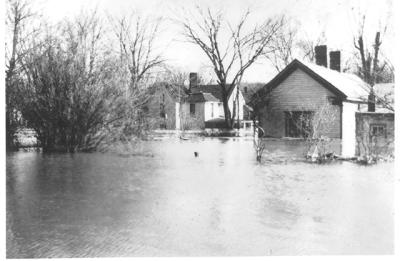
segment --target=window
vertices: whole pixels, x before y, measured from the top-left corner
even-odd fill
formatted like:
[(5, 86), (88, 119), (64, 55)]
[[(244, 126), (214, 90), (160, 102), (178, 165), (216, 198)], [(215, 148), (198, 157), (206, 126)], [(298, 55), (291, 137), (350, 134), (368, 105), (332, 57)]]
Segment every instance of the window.
[(214, 118), (214, 103), (211, 103), (211, 118)]
[(195, 114), (195, 104), (191, 103), (190, 106), (190, 114)]
[(289, 112), (285, 112), (285, 136), (288, 137), (303, 137), (303, 138), (307, 137), (313, 133), (311, 133), (312, 127), (312, 122), (313, 112), (311, 111), (291, 111)]
[(385, 137), (386, 139), (386, 125), (384, 124), (371, 124), (370, 127), (370, 136), (373, 137)]

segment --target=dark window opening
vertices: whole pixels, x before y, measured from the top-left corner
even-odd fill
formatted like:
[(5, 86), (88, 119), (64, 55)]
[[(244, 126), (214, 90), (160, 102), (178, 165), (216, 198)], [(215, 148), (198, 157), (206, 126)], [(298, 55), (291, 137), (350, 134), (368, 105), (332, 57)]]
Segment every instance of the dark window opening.
[(290, 112), (285, 112), (285, 136), (288, 137), (298, 137), (305, 138), (310, 136), (312, 131), (312, 122), (313, 112), (311, 111), (292, 111)]
[(190, 104), (190, 114), (195, 114), (195, 104)]
[(386, 125), (384, 124), (371, 124), (370, 127), (370, 136), (373, 137), (385, 137), (386, 139)]

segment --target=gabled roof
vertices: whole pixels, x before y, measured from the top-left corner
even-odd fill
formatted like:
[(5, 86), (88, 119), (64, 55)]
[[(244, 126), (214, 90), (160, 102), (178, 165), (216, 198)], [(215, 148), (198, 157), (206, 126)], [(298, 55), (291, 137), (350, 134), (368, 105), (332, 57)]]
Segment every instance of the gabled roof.
[(217, 99), (221, 101), (222, 101), (222, 94), (221, 89), (219, 85), (199, 85), (194, 87), (193, 87), (190, 89), (191, 93), (191, 95), (194, 95), (200, 93), (208, 93), (210, 94)]
[(271, 90), (281, 83), (293, 72), (297, 69), (300, 69), (333, 93), (343, 100), (353, 100), (358, 101), (365, 100), (369, 93), (370, 86), (355, 75), (347, 73), (341, 73), (324, 67), (309, 63), (298, 61), (300, 60), (295, 59), (284, 69), (267, 84), (264, 88)]
[(184, 99), (188, 94), (187, 95), (188, 91), (183, 85), (181, 86), (176, 84), (172, 84), (165, 82), (156, 82), (147, 88), (147, 90), (148, 94), (152, 95), (156, 93), (157, 91), (162, 89), (166, 90), (173, 100), (177, 102), (181, 99)]
[(243, 83), (239, 88), (244, 98), (246, 104), (249, 104), (254, 94), (259, 90), (265, 86), (265, 83)]
[(193, 93), (188, 96), (185, 100), (185, 102), (190, 103), (194, 103), (211, 102), (219, 102), (220, 100), (215, 97), (210, 93), (203, 93), (197, 92), (199, 93)]
[[(207, 85), (200, 85), (192, 87), (190, 91), (192, 93), (190, 94), (203, 93), (209, 93), (220, 101), (222, 102), (222, 94), (221, 87), (217, 84), (209, 84)], [(234, 88), (230, 88), (228, 91), (228, 99), (232, 93)], [(230, 86), (230, 84), (227, 84), (227, 86)]]

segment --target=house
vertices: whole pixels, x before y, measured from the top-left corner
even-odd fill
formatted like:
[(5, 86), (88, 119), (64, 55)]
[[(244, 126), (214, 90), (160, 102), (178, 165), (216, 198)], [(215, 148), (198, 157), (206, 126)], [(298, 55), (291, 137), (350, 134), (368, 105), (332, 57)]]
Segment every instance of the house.
[[(197, 82), (199, 82), (197, 73), (190, 73), (189, 87), (188, 94), (181, 104), (180, 115), (183, 122), (182, 125), (188, 125), (187, 128), (190, 129), (219, 128), (224, 128), (225, 124), (225, 115), (223, 105), (222, 92), (220, 86), (215, 84), (202, 85)], [(239, 87), (236, 86), (228, 91), (228, 106), (232, 114), (235, 114), (235, 120), (239, 122), (243, 121), (243, 107), (245, 103), (244, 97)]]
[[(316, 51), (316, 64), (302, 62), (296, 59), (279, 73), (258, 92), (258, 96), (264, 96), (263, 104), (257, 112), (260, 124), (265, 131), (265, 135), (273, 137), (303, 137), (309, 135), (318, 126), (318, 135), (333, 138), (342, 139), (341, 153), (345, 156), (354, 156), (356, 144), (356, 127), (355, 112), (367, 104), (370, 86), (355, 75), (340, 72), (340, 51), (330, 52), (330, 68), (327, 68), (327, 46), (317, 46)], [(318, 122), (314, 122), (317, 117)]]
[(157, 82), (148, 88), (147, 93), (149, 99), (147, 100), (143, 110), (146, 115), (148, 127), (150, 129), (168, 129), (172, 130), (179, 129), (180, 125), (179, 110), (181, 101), (187, 96), (187, 89), (183, 86), (174, 85), (169, 83), (163, 82)]
[[(225, 128), (225, 121), (221, 90), (219, 85), (212, 84), (204, 85), (198, 84), (198, 80), (197, 73), (190, 73), (189, 89), (182, 86), (178, 86), (164, 82), (158, 82), (149, 87), (148, 94), (149, 98), (144, 107), (144, 111), (148, 119), (147, 124), (150, 129), (156, 129), (185, 130), (192, 129), (221, 128)], [(228, 91), (228, 104), (230, 111), (236, 115), (235, 119), (241, 123), (243, 119), (243, 115), (245, 102), (245, 97), (239, 88), (235, 87)]]

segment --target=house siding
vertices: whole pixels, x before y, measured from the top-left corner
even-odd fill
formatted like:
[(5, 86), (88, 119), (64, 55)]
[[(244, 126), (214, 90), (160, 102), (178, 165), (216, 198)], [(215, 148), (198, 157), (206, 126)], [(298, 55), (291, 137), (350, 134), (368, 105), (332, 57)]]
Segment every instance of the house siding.
[[(151, 129), (159, 129), (163, 124), (166, 129), (176, 129), (176, 103), (174, 99), (170, 95), (166, 89), (162, 86), (157, 88), (157, 89), (147, 103), (148, 113), (148, 124)], [(160, 112), (161, 114), (160, 105), (162, 103), (164, 103), (165, 114), (165, 118), (161, 117)], [(163, 99), (163, 94), (164, 96), (164, 102)]]
[(195, 114), (191, 114), (190, 111), (190, 103), (182, 103), (181, 106), (181, 129), (204, 129), (205, 125), (204, 123), (205, 121), (205, 104), (206, 103), (203, 102), (199, 103), (194, 103), (195, 105)]
[(355, 103), (343, 102), (343, 106), (342, 127), (342, 156), (347, 157), (352, 157), (355, 155), (356, 139), (356, 121), (355, 116), (358, 109), (358, 104)]
[[(239, 116), (239, 120), (243, 120), (243, 105), (245, 104), (245, 100), (243, 96), (241, 91), (239, 90), (238, 96), (239, 102), (237, 108), (235, 108), (235, 119), (238, 119), (238, 114)], [(228, 106), (231, 112), (231, 116), (233, 114), (234, 102), (236, 100), (237, 88), (239, 87), (235, 87), (235, 89), (233, 90), (231, 95), (228, 100)], [(224, 115), (224, 113), (221, 114)]]
[(332, 138), (341, 138), (341, 109), (339, 105), (332, 105), (328, 98), (336, 96), (331, 92), (300, 69), (296, 69), (282, 82), (271, 91), (271, 98), (268, 105), (261, 111), (260, 123), (265, 131), (267, 136), (276, 137), (285, 137), (285, 111), (316, 111), (325, 106), (329, 106), (334, 120), (330, 122), (331, 126), (324, 131), (323, 135)]
[[(205, 102), (205, 109), (204, 107), (205, 113), (205, 121), (211, 120), (214, 119), (221, 118), (220, 114), (221, 115), (224, 115), (223, 108), (224, 107), (217, 105), (220, 103), (218, 102)], [(213, 114), (212, 112), (213, 109)]]
[[(364, 155), (369, 153), (383, 155), (388, 155), (393, 154), (394, 150), (394, 113), (363, 113), (359, 112), (355, 114), (356, 122), (356, 147), (355, 152), (357, 156)], [(379, 136), (374, 139), (371, 138), (371, 128), (370, 128), (372, 124), (377, 125), (375, 124), (381, 125), (385, 127), (385, 132), (383, 136)]]
[[(181, 104), (179, 113), (181, 116), (181, 120), (180, 118), (181, 125), (185, 125), (187, 129), (201, 129), (205, 128), (205, 121), (216, 119), (224, 119), (224, 111), (222, 101), (208, 101), (204, 102), (199, 102), (195, 103), (195, 115), (190, 115), (190, 103), (186, 102)], [(236, 107), (235, 118), (236, 119), (243, 120), (243, 107), (245, 103), (245, 100), (240, 90), (239, 93), (239, 104), (237, 109)], [(236, 98), (236, 88), (232, 93), (228, 100), (228, 106), (230, 110), (232, 116), (233, 110), (233, 105)], [(213, 116), (212, 113), (212, 105), (214, 109)]]

